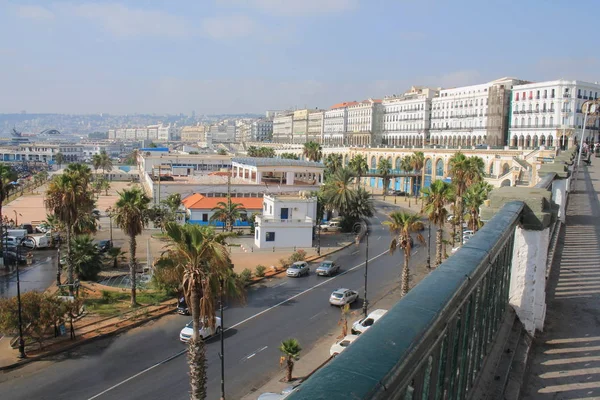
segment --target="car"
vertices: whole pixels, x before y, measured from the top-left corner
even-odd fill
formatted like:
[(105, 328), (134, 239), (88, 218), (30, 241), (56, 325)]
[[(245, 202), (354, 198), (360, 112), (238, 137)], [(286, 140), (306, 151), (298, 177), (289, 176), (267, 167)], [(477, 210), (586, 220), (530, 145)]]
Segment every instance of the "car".
[(283, 389), (281, 393), (277, 393), (269, 392), (263, 393), (256, 399), (259, 400), (279, 400), (284, 399), (287, 397), (297, 389), (300, 384), (296, 384), (288, 386), (284, 389)]
[(471, 236), (475, 234), (476, 233), (472, 230), (468, 229), (467, 230), (463, 230), (463, 236), (467, 235), (471, 235)]
[(112, 248), (112, 242), (109, 240), (101, 240), (97, 242), (97, 244), (98, 250), (102, 253), (106, 252), (107, 251), (111, 248)]
[(322, 261), (315, 271), (318, 276), (330, 276), (340, 271), (340, 269), (339, 265), (332, 261), (328, 260), (324, 260), (323, 263)]
[[(214, 335), (220, 334), (222, 328), (221, 325), (221, 319), (216, 316), (215, 329), (208, 327), (207, 324), (202, 321), (200, 323), (200, 329), (199, 334), (201, 339), (203, 340)], [(190, 321), (181, 331), (179, 337), (182, 342), (187, 342), (192, 339), (193, 331), (193, 321)]]
[(361, 319), (357, 321), (352, 325), (351, 332), (357, 335), (363, 333), (367, 330), (384, 315), (388, 312), (384, 309), (377, 309), (368, 314), (367, 317)]
[(177, 313), (181, 315), (188, 315), (190, 314), (189, 309), (186, 302), (184, 297), (182, 295), (182, 297), (178, 299), (177, 309)]
[(392, 195), (397, 196), (406, 196), (407, 194), (407, 192), (400, 190), (394, 190), (393, 192), (392, 190)]
[(344, 350), (354, 342), (359, 336), (357, 335), (352, 334), (346, 336), (331, 346), (330, 351), (330, 355), (332, 356), (336, 356)]
[(295, 262), (290, 266), (288, 268), (286, 274), (290, 277), (299, 277), (303, 275), (308, 275), (310, 270), (310, 269), (307, 262), (303, 261), (297, 261), (299, 262)]
[(326, 224), (324, 224), (320, 225), (320, 230), (324, 232), (336, 232), (341, 230), (340, 222), (336, 221), (331, 221)]
[(341, 306), (352, 303), (357, 300), (358, 296), (358, 292), (349, 289), (343, 288), (339, 288), (331, 293), (329, 301), (331, 305)]
[(12, 251), (6, 250), (1, 253), (5, 264), (10, 265), (15, 265), (17, 259), (19, 264), (25, 264), (27, 261), (26, 255), (19, 252), (19, 253)]

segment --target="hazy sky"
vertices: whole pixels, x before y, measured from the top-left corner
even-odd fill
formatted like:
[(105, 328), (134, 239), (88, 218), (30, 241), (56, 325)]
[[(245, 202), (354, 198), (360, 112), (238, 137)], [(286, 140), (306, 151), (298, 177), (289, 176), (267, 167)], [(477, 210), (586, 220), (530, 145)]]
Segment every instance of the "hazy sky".
[(209, 0), (67, 1), (0, 1), (0, 113), (19, 112), (100, 113), (223, 113), (252, 112), (293, 107), (328, 107), (338, 102), (401, 93), (411, 85), (452, 86), (480, 83), (505, 76), (538, 81), (563, 78), (593, 81), (600, 80), (600, 60), (593, 46), (598, 1), (522, 0)]

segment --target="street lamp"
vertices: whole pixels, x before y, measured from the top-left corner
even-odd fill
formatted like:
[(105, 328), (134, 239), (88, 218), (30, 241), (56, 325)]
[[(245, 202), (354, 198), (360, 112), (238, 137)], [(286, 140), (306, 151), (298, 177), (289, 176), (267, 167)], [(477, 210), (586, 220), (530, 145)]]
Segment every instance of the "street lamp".
[(61, 272), (62, 268), (61, 261), (61, 239), (60, 234), (57, 239), (57, 268), (56, 281), (57, 287), (60, 287), (61, 283)]
[(428, 228), (428, 245), (427, 264), (427, 268), (430, 269), (431, 269), (431, 256), (430, 258), (431, 252), (431, 221), (429, 221)]
[(318, 239), (317, 248), (317, 253), (319, 257), (321, 254), (321, 227), (319, 223), (317, 226), (318, 236), (317, 241)]
[(368, 299), (367, 295), (368, 291), (368, 258), (369, 240), (368, 242), (369, 234), (369, 228), (366, 222), (356, 222), (353, 227), (353, 231), (357, 234), (356, 241), (356, 245), (358, 246), (360, 242), (360, 235), (363, 230), (365, 231), (364, 235), (366, 239), (365, 265), (364, 278), (364, 290), (363, 313), (365, 318), (367, 317), (368, 303)]
[(18, 216), (21, 216), (22, 218), (22, 214), (16, 212), (18, 211), (14, 210), (13, 211), (15, 214), (15, 226), (18, 226)]
[(19, 358), (26, 358), (25, 349), (25, 344), (23, 336), (22, 307), (20, 289), (19, 261), (20, 251), (21, 245), (17, 245), (16, 250), (16, 259), (15, 261), (16, 265), (17, 287), (18, 314), (19, 343)]
[(224, 280), (222, 276), (220, 279), (220, 300), (219, 298), (220, 306), (220, 317), (221, 321), (220, 340), (220, 351), (219, 355), (221, 363), (221, 395), (220, 400), (225, 400), (225, 376), (224, 353), (224, 311), (223, 300)]
[(581, 108), (584, 114), (584, 121), (579, 148), (577, 164), (577, 170), (579, 170), (581, 157), (582, 153), (585, 131), (587, 123), (588, 115), (591, 114), (596, 114), (600, 109), (600, 100), (590, 100), (583, 103)]

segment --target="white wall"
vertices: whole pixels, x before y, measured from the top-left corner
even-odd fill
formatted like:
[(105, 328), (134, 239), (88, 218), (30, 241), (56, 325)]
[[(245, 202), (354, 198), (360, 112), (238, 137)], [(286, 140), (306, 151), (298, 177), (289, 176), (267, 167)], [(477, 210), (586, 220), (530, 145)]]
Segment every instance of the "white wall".
[[(280, 248), (285, 247), (290, 248), (295, 247), (299, 248), (306, 247), (312, 247), (312, 226), (300, 227), (296, 227), (292, 224), (286, 224), (288, 226), (263, 224), (263, 225), (255, 229), (255, 245), (259, 248), (269, 248), (273, 247)], [(271, 232), (275, 234), (275, 241), (266, 241), (267, 234)]]

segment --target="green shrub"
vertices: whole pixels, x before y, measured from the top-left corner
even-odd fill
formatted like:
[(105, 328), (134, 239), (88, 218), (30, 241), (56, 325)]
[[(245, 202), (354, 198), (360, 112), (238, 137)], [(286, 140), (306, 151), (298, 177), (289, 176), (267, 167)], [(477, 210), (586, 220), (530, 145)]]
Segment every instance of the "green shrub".
[(255, 276), (260, 277), (264, 277), (265, 275), (266, 267), (262, 265), (257, 265), (255, 269)]
[(281, 257), (278, 261), (282, 269), (287, 269), (290, 264), (291, 264), (288, 259), (282, 258)]
[(306, 258), (306, 251), (302, 250), (299, 250), (295, 252), (289, 257), (289, 262), (290, 264), (298, 261), (304, 261)]
[(107, 304), (111, 302), (112, 298), (112, 297), (109, 291), (105, 290), (102, 290), (101, 295), (101, 299), (102, 303)]
[(247, 268), (246, 268), (241, 272), (240, 276), (240, 280), (245, 284), (243, 285), (248, 285), (252, 278), (252, 274), (253, 275), (251, 270)]

